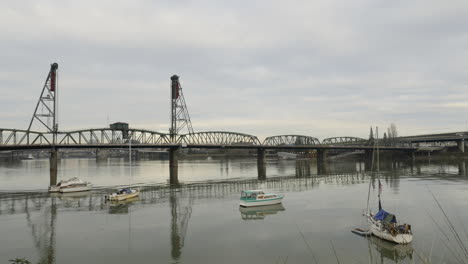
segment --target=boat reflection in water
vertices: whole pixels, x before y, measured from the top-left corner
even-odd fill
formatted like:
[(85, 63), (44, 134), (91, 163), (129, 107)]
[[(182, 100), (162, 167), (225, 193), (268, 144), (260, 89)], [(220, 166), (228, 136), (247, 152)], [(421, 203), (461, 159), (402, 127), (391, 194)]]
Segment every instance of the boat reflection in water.
[[(368, 237), (369, 249), (369, 253), (373, 263), (384, 263), (383, 259), (388, 259), (394, 262), (398, 263), (404, 260), (413, 260), (413, 249), (411, 245), (407, 244), (398, 244), (383, 240), (379, 238), (374, 236)], [(375, 252), (376, 251), (379, 253), (375, 254)], [(378, 261), (380, 258), (380, 262)]]
[(248, 207), (239, 207), (239, 210), (241, 214), (241, 218), (244, 220), (258, 220), (263, 219), (268, 215), (272, 215), (277, 214), (278, 211), (285, 211), (285, 209), (281, 203), (280, 204), (268, 205), (264, 206)]
[(84, 198), (91, 195), (91, 191), (85, 191), (81, 192), (77, 192), (61, 193), (58, 192), (50, 193), (50, 197), (55, 197), (57, 198), (66, 200), (68, 198), (73, 200), (74, 199), (79, 199)]
[(125, 200), (119, 201), (111, 201), (110, 203), (109, 210), (109, 214), (128, 214), (129, 210), (129, 206), (130, 207), (132, 203), (139, 201), (139, 197), (133, 197)]

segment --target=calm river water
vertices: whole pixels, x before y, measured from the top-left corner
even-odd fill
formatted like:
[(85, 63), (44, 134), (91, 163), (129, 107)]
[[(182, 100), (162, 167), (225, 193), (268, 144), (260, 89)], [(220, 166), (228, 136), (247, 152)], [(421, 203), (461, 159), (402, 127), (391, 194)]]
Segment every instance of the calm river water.
[[(110, 159), (101, 163), (91, 159), (64, 159), (60, 161), (59, 180), (75, 176), (93, 183), (95, 187), (91, 192), (65, 195), (51, 195), (46, 192), (48, 184), (48, 160), (28, 160), (0, 163), (0, 264), (14, 258), (25, 258), (34, 263), (299, 263), (468, 263), (468, 253), (465, 248), (468, 244), (468, 189), (467, 162), (460, 160), (428, 160), (397, 162), (382, 162), (381, 173), (383, 208), (396, 214), (398, 220), (412, 224), (415, 239), (411, 245), (396, 245), (373, 238), (360, 237), (350, 232), (352, 228), (366, 226), (362, 213), (366, 206), (369, 182), (371, 182), (371, 206), (376, 213), (378, 184), (375, 176), (365, 169), (364, 163), (352, 161), (332, 161), (322, 175), (318, 175), (315, 161), (267, 160), (267, 180), (257, 180), (256, 159), (235, 159), (183, 160), (179, 162), (179, 179), (182, 184), (179, 188), (168, 188), (168, 161), (139, 160), (130, 167), (127, 159)], [(261, 189), (286, 195), (282, 205), (241, 210), (238, 205), (240, 192), (245, 189)], [(105, 203), (104, 196), (117, 186), (131, 184), (141, 185), (142, 192), (139, 198), (129, 202)]]

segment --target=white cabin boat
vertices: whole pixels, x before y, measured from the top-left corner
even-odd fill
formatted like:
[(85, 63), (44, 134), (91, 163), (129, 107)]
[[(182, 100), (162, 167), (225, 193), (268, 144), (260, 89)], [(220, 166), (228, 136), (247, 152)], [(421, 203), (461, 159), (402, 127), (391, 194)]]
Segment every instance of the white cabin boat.
[(74, 177), (67, 180), (63, 180), (56, 184), (57, 185), (51, 186), (49, 188), (49, 192), (58, 192), (62, 193), (77, 192), (88, 191), (90, 190), (92, 186), (90, 182), (85, 182), (75, 177)]
[(277, 204), (281, 203), (284, 196), (270, 193), (266, 193), (261, 190), (244, 190), (246, 191), (242, 191), (240, 201), (240, 206), (245, 207), (257, 206), (261, 206)]
[(106, 199), (112, 201), (122, 201), (136, 197), (138, 197), (140, 192), (138, 189), (137, 189), (123, 188), (125, 189), (121, 189), (118, 191), (109, 195), (110, 196), (106, 196)]
[(381, 209), (376, 215), (368, 214), (366, 215), (368, 220), (369, 225), (369, 229), (372, 233), (374, 235), (385, 240), (399, 244), (408, 244), (412, 242), (413, 238), (411, 229), (411, 225), (407, 224), (399, 224), (396, 220), (395, 216)]

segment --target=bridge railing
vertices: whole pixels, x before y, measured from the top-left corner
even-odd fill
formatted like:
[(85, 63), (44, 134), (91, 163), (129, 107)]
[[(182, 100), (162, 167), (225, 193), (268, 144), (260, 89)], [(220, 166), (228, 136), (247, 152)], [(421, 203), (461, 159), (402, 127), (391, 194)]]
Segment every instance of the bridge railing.
[[(125, 129), (127, 130), (104, 128), (99, 128), (95, 129), (87, 129), (71, 131), (61, 131), (56, 134), (56, 145), (117, 145), (128, 144), (130, 140), (132, 145), (154, 145), (177, 144), (220, 145), (260, 145), (261, 143), (256, 136), (236, 132), (214, 131), (201, 132), (182, 135), (178, 135), (173, 143), (169, 134), (162, 133), (143, 129)], [(52, 145), (53, 141), (53, 133), (11, 129), (0, 129), (0, 146), (5, 145), (38, 145), (45, 146)]]
[(320, 145), (320, 140), (314, 137), (301, 135), (277, 135), (279, 136), (274, 136), (268, 137), (263, 141), (263, 145), (275, 146), (284, 145)]
[(369, 140), (367, 140), (362, 138), (354, 137), (330, 137), (332, 138), (327, 138), (322, 141), (322, 144), (325, 145), (357, 145), (361, 146), (365, 145), (369, 145)]
[(32, 131), (12, 129), (0, 129), (0, 145), (30, 145), (34, 144), (39, 145), (48, 145), (52, 144), (52, 133), (47, 133)]
[(200, 132), (188, 134), (180, 135), (178, 137), (176, 143), (180, 143), (202, 145), (260, 145), (260, 142), (257, 137), (252, 135), (234, 132), (218, 131), (209, 131), (205, 132)]
[[(154, 145), (170, 144), (170, 138), (168, 134), (148, 130), (138, 129), (118, 130), (107, 128), (103, 128), (99, 129), (91, 129), (71, 131), (61, 131), (56, 134), (57, 138), (56, 145), (99, 145), (104, 144), (109, 145), (116, 144), (120, 145), (129, 143), (130, 139), (132, 144), (156, 144)], [(0, 145), (52, 145), (53, 141), (53, 133), (11, 129), (0, 129)]]

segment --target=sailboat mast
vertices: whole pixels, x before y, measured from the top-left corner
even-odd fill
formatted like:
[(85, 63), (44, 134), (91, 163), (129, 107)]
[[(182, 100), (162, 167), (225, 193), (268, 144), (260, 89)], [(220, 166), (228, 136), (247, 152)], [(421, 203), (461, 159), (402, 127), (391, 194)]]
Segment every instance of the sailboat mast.
[[(376, 147), (376, 141), (373, 140), (371, 143), (373, 143), (372, 151), (371, 168), (371, 175), (372, 175), (374, 167), (374, 160), (375, 152), (374, 154)], [(372, 179), (372, 177), (369, 181), (368, 192), (367, 204), (366, 209), (366, 214), (370, 214), (369, 208), (370, 194)], [(371, 128), (371, 136), (372, 134), (372, 126)], [(373, 136), (372, 137), (373, 139)]]
[(378, 127), (376, 127), (376, 136), (377, 148), (376, 146), (377, 152), (377, 168), (378, 186), (378, 203), (379, 211), (382, 210), (381, 201), (381, 185), (379, 171), (380, 168), (379, 163), (380, 163), (379, 156), (379, 142)]
[(131, 152), (132, 154), (131, 145), (131, 138), (132, 134), (130, 135), (129, 144), (129, 167), (130, 171), (131, 181), (133, 181), (132, 174), (132, 157)]
[(380, 165), (379, 158), (379, 136), (378, 127), (376, 127), (376, 141), (377, 157), (377, 172), (379, 172), (379, 163)]

